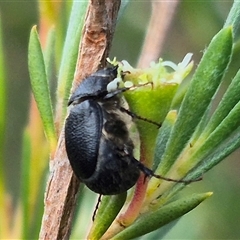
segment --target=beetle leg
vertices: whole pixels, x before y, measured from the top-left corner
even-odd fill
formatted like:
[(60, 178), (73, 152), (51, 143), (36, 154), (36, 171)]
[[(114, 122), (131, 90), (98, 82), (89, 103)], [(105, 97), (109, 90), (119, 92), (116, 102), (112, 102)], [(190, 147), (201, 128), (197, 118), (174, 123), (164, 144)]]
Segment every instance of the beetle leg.
[(98, 209), (101, 202), (101, 200), (102, 194), (100, 194), (98, 198), (97, 203), (94, 210), (92, 218), (92, 221), (96, 220), (95, 219), (96, 214)]
[(145, 175), (147, 177), (153, 177), (167, 181), (171, 182), (180, 183), (190, 184), (190, 183), (202, 180), (202, 177), (192, 180), (182, 180), (180, 179), (178, 180), (170, 178), (164, 177), (160, 175), (155, 174), (152, 170), (148, 168), (143, 164), (134, 158), (134, 159), (136, 162), (137, 166), (141, 172), (142, 171)]
[(161, 127), (161, 123), (158, 123), (149, 119), (145, 118), (135, 114), (128, 110), (123, 107), (120, 107), (120, 111), (121, 111), (127, 114), (133, 118), (145, 121), (155, 125), (159, 128)]

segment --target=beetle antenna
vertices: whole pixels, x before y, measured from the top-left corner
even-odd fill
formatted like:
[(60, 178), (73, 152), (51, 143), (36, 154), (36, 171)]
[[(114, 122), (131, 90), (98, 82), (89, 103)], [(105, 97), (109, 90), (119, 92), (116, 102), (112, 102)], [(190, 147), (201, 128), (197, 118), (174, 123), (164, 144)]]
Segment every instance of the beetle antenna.
[(158, 123), (149, 119), (142, 117), (128, 110), (123, 107), (120, 107), (120, 111), (121, 111), (127, 114), (133, 118), (134, 120), (134, 118), (137, 119), (142, 120), (155, 125), (159, 128), (160, 128), (162, 124), (160, 123)]
[(202, 180), (202, 177), (192, 180), (183, 180), (179, 179), (179, 180), (174, 179), (165, 177), (160, 175), (155, 174), (152, 170), (148, 168), (143, 164), (142, 163), (135, 159), (134, 159), (137, 163), (137, 167), (144, 173), (146, 177), (153, 177), (167, 181), (171, 182), (180, 183), (191, 184), (189, 183), (200, 181)]
[(99, 206), (101, 202), (101, 200), (102, 194), (100, 194), (98, 198), (97, 203), (96, 205), (93, 213), (92, 220), (93, 222), (95, 220), (96, 214), (98, 210)]

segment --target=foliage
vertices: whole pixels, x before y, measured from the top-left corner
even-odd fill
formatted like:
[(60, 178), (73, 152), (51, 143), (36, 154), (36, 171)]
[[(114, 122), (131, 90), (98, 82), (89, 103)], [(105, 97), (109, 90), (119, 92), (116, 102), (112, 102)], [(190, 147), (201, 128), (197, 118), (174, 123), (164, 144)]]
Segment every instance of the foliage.
[[(186, 181), (194, 181), (220, 162), (240, 146), (239, 130), (239, 121), (240, 117), (239, 102), (240, 72), (235, 76), (217, 107), (213, 109), (213, 100), (219, 89), (232, 57), (233, 40), (236, 36), (239, 13), (239, 3), (235, 2), (224, 27), (215, 36), (205, 51), (202, 59), (185, 89), (184, 97), (178, 97), (181, 89), (181, 82), (189, 72), (190, 67), (184, 66), (184, 72), (180, 80), (173, 77), (177, 70), (170, 72), (156, 64), (146, 69), (126, 69), (123, 65), (122, 70), (131, 72), (124, 80), (131, 81), (136, 85), (140, 84), (144, 81), (160, 80), (159, 88), (145, 86), (125, 93), (125, 97), (132, 111), (139, 115), (158, 122), (162, 122), (162, 126), (159, 130), (153, 126), (141, 121), (135, 121), (140, 135), (140, 160), (148, 166), (153, 167), (157, 174), (173, 179), (182, 179)], [(21, 197), (17, 205), (17, 213), (13, 216), (9, 214), (6, 207), (9, 203), (6, 191), (3, 161), (1, 161), (0, 176), (0, 205), (1, 213), (0, 238), (14, 237), (19, 238), (38, 238), (43, 208), (43, 196), (46, 174), (48, 170), (48, 158), (52, 159), (56, 148), (57, 142), (66, 114), (66, 102), (69, 96), (75, 69), (80, 39), (87, 3), (74, 1), (70, 12), (71, 1), (63, 4), (39, 1), (41, 19), (48, 19), (47, 24), (41, 28), (47, 30), (48, 40), (44, 42), (42, 32), (33, 27), (30, 35), (29, 46), (29, 70), (32, 88), (35, 100), (31, 99), (29, 123), (23, 134), (21, 177)], [(89, 233), (89, 238), (94, 239), (104, 238), (123, 239), (135, 238), (155, 230), (177, 219), (194, 208), (211, 195), (211, 193), (205, 193), (182, 197), (179, 193), (186, 185), (185, 183), (175, 183), (153, 178), (148, 181), (144, 182), (142, 176), (134, 189), (130, 190), (127, 195), (107, 196), (103, 198), (95, 220)], [(84, 207), (92, 197), (81, 197), (79, 205), (79, 211), (72, 237), (77, 238), (86, 236), (87, 222), (79, 227), (81, 231), (80, 236), (77, 227), (79, 218), (84, 217)], [(0, 110), (3, 116), (6, 108), (5, 93), (5, 79), (4, 70), (0, 70), (1, 99)], [(56, 100), (51, 96), (51, 78), (55, 68), (58, 73)], [(5, 124), (4, 119), (0, 123), (0, 132), (4, 134)], [(2, 46), (0, 46), (0, 61), (3, 62)], [(3, 150), (3, 139), (0, 137), (0, 145)], [(164, 74), (168, 75), (169, 82), (161, 80), (167, 78)], [(92, 211), (88, 209), (87, 216), (91, 215)], [(15, 222), (12, 226), (8, 225), (11, 221)], [(69, 22), (67, 28), (67, 19), (69, 15)], [(86, 193), (84, 189), (80, 194)], [(54, 23), (56, 28), (51, 28)], [(0, 158), (3, 159), (3, 151)], [(153, 69), (157, 70), (150, 74)], [(0, 67), (5, 68), (1, 63)]]

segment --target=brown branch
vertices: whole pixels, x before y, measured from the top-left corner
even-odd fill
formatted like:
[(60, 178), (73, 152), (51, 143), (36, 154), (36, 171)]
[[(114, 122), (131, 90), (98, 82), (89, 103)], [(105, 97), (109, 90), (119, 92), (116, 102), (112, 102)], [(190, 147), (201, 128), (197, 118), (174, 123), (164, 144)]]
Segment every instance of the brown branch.
[(175, 1), (152, 1), (152, 13), (147, 33), (145, 39), (141, 55), (138, 63), (138, 67), (142, 68), (148, 66), (151, 61), (155, 61), (158, 59), (161, 52), (166, 35), (169, 28), (172, 20), (174, 16), (175, 10), (179, 1), (177, 0), (173, 0)]
[[(64, 134), (63, 130), (59, 138), (59, 143), (54, 158), (50, 163), (51, 170), (45, 195), (45, 207), (39, 239), (53, 240), (58, 239), (69, 239), (72, 219), (76, 202), (79, 183), (73, 173), (66, 155), (65, 148)], [(115, 27), (118, 12), (120, 4), (120, 0), (116, 1), (108, 0), (93, 0), (90, 2), (86, 16), (85, 25), (83, 32), (82, 41), (79, 48), (79, 56), (73, 85), (73, 89), (75, 89), (83, 78), (93, 72), (96, 71), (99, 66), (104, 66), (109, 52), (110, 45)]]
[(88, 9), (87, 16), (85, 22), (85, 26), (83, 32), (83, 39), (79, 50), (80, 56), (78, 60), (73, 89), (75, 89), (83, 78), (95, 71), (100, 67), (104, 67), (106, 64), (106, 57), (108, 57), (109, 52), (112, 39), (115, 28), (116, 23), (117, 15), (120, 5), (120, 0), (116, 1), (106, 0), (92, 0), (91, 4)]

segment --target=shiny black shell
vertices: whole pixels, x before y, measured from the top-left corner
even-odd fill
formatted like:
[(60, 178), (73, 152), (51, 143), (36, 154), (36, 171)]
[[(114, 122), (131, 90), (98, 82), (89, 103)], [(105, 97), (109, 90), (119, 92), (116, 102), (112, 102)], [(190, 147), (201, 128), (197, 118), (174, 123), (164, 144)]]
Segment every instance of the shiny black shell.
[(74, 172), (81, 182), (85, 183), (88, 188), (97, 193), (105, 195), (109, 195), (118, 194), (126, 191), (134, 185), (139, 177), (140, 173), (139, 167), (139, 163), (133, 156), (134, 145), (130, 137), (126, 122), (123, 116), (125, 113), (121, 112), (120, 108), (121, 104), (121, 96), (118, 92), (108, 95), (107, 86), (117, 75), (117, 68), (107, 68), (96, 72), (85, 79), (71, 96), (69, 102), (71, 108), (65, 124), (65, 141), (67, 154), (71, 165)]

